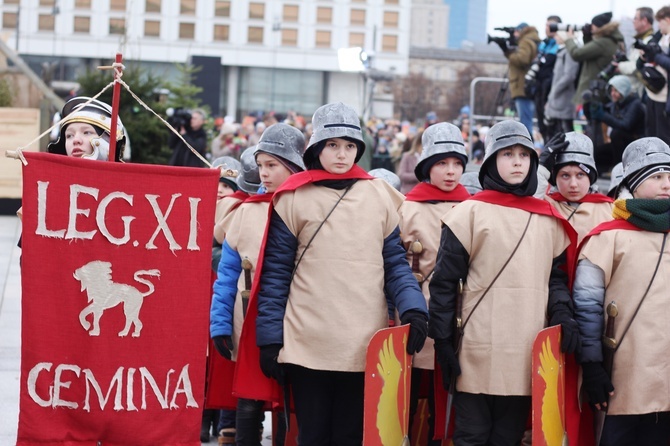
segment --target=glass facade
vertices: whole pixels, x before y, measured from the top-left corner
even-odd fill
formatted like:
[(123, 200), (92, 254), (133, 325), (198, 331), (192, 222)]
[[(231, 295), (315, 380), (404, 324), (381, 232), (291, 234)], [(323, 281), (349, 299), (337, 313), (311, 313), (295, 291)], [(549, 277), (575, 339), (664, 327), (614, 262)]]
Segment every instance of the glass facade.
[(486, 32), (487, 0), (444, 0), (445, 4), (449, 5), (450, 9), (448, 23), (448, 41), (447, 48), (461, 49), (462, 41), (468, 41), (476, 43), (486, 43)]

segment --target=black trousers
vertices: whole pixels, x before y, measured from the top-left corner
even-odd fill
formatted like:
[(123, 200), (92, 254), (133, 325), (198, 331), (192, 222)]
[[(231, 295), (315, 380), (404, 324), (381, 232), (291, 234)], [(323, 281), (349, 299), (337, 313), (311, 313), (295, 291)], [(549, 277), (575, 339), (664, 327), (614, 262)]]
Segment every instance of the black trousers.
[(646, 113), (645, 124), (646, 136), (654, 136), (659, 138), (668, 144), (670, 144), (670, 121), (665, 111), (666, 102), (660, 102), (654, 101), (647, 97), (646, 102)]
[(261, 435), (263, 427), (264, 411), (264, 401), (240, 398), (238, 400), (236, 414), (236, 435), (235, 439), (238, 446), (261, 446)]
[(298, 426), (298, 444), (302, 446), (361, 446), (363, 439), (364, 379), (364, 372), (339, 372), (308, 369), (297, 365), (289, 364), (286, 369), (292, 392)]
[(660, 412), (640, 415), (630, 415), (608, 416), (605, 421), (601, 442), (601, 446), (667, 446), (670, 442), (670, 412)]
[(435, 419), (434, 381), (434, 371), (413, 368), (412, 373), (410, 393), (410, 412), (409, 423), (410, 443), (413, 445), (418, 445), (418, 439), (411, 438), (413, 421), (418, 408), (418, 403), (422, 379), (428, 380), (428, 408), (429, 412), (428, 425), (428, 437), (427, 446), (441, 446), (441, 440), (433, 440), (434, 435)]
[(455, 446), (506, 446), (519, 445), (524, 434), (531, 407), (531, 396), (500, 396), (459, 392), (455, 396), (454, 400), (455, 420), (455, 431), (453, 440)]

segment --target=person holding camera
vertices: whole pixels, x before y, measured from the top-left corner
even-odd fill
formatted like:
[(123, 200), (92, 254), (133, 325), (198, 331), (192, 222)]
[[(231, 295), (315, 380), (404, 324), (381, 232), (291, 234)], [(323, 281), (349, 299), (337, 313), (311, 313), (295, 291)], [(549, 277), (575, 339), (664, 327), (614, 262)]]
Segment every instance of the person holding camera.
[(617, 75), (610, 79), (607, 85), (607, 94), (611, 101), (604, 105), (595, 102), (591, 103), (590, 111), (591, 119), (604, 123), (611, 128), (610, 137), (610, 142), (595, 147), (595, 156), (597, 169), (601, 172), (609, 171), (612, 167), (621, 161), (624, 150), (633, 141), (644, 136), (645, 128), (645, 108), (637, 94), (632, 89), (631, 83), (627, 76)]
[[(200, 109), (195, 109), (191, 114), (190, 119), (178, 123), (178, 130), (183, 139), (195, 149), (198, 153), (204, 157), (207, 147), (207, 135), (203, 127), (206, 115), (204, 111)], [(176, 134), (171, 133), (168, 140), (168, 146), (173, 151), (170, 159), (169, 164), (173, 166), (200, 167), (204, 167), (203, 163)]]
[[(545, 29), (546, 38), (541, 41), (538, 46), (538, 53), (534, 62), (525, 77), (526, 81), (526, 91), (529, 97), (533, 97), (535, 104), (535, 109), (539, 130), (544, 141), (548, 140), (548, 127), (545, 122), (545, 108), (553, 81), (553, 74), (559, 48), (558, 44), (554, 38), (556, 31), (552, 31), (552, 24), (557, 24), (562, 22), (560, 16), (552, 15), (547, 18)], [(532, 88), (528, 89), (531, 84)]]
[[(579, 75), (579, 63), (572, 59), (563, 42), (559, 46), (553, 71), (553, 79), (544, 112), (547, 127), (545, 141), (549, 140), (558, 133), (567, 133), (573, 131), (574, 128), (573, 121), (575, 117), (575, 107), (572, 101), (576, 90), (576, 81)], [(565, 31), (558, 31), (557, 34), (565, 35)], [(561, 42), (565, 41), (564, 37)]]
[(511, 96), (514, 101), (520, 121), (528, 130), (531, 135), (533, 134), (533, 118), (535, 111), (535, 105), (533, 99), (527, 96), (525, 90), (525, 77), (533, 62), (537, 54), (537, 46), (540, 40), (537, 29), (522, 21), (516, 28), (514, 32), (514, 36), (517, 42), (517, 46), (503, 48), (504, 54), (509, 63), (509, 81)]
[[(637, 70), (637, 61), (640, 55), (640, 50), (633, 44), (627, 51), (627, 60), (623, 61), (613, 61), (612, 64), (616, 66), (615, 73), (626, 75), (631, 82), (634, 90), (641, 98), (644, 92), (644, 86), (636, 74)], [(635, 15), (633, 19), (633, 25), (636, 33), (634, 37), (637, 43), (648, 44), (654, 34), (653, 26), (654, 18), (654, 14), (652, 9), (648, 7), (641, 7), (636, 9)]]

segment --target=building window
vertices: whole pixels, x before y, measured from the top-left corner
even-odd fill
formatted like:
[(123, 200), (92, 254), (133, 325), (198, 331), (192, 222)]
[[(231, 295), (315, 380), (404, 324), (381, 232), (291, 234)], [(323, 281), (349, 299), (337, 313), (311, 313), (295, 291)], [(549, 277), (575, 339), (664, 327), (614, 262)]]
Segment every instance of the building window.
[(331, 44), (331, 32), (329, 31), (316, 31), (315, 47), (320, 48), (330, 48)]
[(297, 22), (299, 17), (299, 7), (296, 5), (284, 5), (283, 8), (283, 20), (286, 22)]
[(388, 11), (384, 12), (384, 25), (385, 27), (396, 28), (398, 27), (398, 23), (399, 13), (397, 12), (393, 12)]
[(249, 27), (248, 30), (248, 42), (251, 43), (263, 43), (263, 27)]
[(55, 27), (55, 16), (50, 14), (40, 14), (38, 21), (38, 29), (41, 31), (54, 31)]
[(5, 12), (3, 13), (2, 28), (5, 29), (16, 29), (17, 23), (17, 13)]
[(126, 0), (110, 0), (110, 9), (114, 11), (125, 11), (126, 9)]
[(229, 39), (229, 25), (214, 25), (214, 40), (217, 41), (228, 41)]
[(349, 36), (349, 46), (352, 47), (364, 47), (365, 41), (365, 35), (364, 33), (352, 32)]
[[(161, 11), (161, 0), (146, 0), (145, 5), (145, 12), (150, 13), (155, 13), (153, 12), (160, 13)], [(145, 29), (145, 36), (146, 34), (146, 27)]]
[(264, 19), (265, 5), (262, 3), (250, 3), (249, 6), (249, 18), (252, 19)]
[(124, 34), (125, 32), (125, 19), (123, 18), (111, 18), (109, 21), (109, 34)]
[(282, 39), (282, 46), (297, 46), (298, 33), (297, 29), (281, 29)]
[(230, 10), (231, 2), (228, 0), (222, 1), (224, 0), (215, 0), (215, 16), (220, 17), (230, 17)]
[(86, 17), (76, 16), (74, 18), (74, 32), (77, 33), (90, 33), (90, 17)]
[(389, 52), (397, 52), (398, 38), (398, 36), (394, 35), (383, 35), (382, 40), (382, 51)]
[(55, 6), (55, 0), (40, 0), (39, 5), (39, 6), (46, 7), (51, 7)]
[(194, 39), (195, 31), (195, 24), (193, 23), (180, 23), (179, 28), (179, 38), (182, 39)]
[(91, 9), (91, 0), (75, 0), (75, 8), (80, 9)]
[(181, 0), (180, 3), (180, 10), (181, 14), (190, 15), (194, 15), (195, 13), (196, 4), (196, 0)]
[(365, 19), (366, 11), (364, 10), (356, 9), (352, 9), (351, 11), (350, 20), (350, 24), (353, 25), (365, 25)]
[(160, 21), (154, 20), (145, 20), (144, 27), (144, 35), (150, 37), (159, 37), (160, 35)]
[(329, 24), (332, 23), (332, 8), (328, 7), (318, 7), (317, 10), (317, 23), (325, 23)]

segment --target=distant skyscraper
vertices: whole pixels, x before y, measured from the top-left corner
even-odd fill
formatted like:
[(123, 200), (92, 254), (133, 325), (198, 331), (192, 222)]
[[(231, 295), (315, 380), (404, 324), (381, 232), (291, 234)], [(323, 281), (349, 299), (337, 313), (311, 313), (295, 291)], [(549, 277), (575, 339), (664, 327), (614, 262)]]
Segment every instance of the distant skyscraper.
[(461, 48), (463, 41), (469, 41), (475, 43), (486, 43), (486, 30), (487, 6), (488, 0), (444, 0), (444, 3), (450, 7), (447, 48)]

